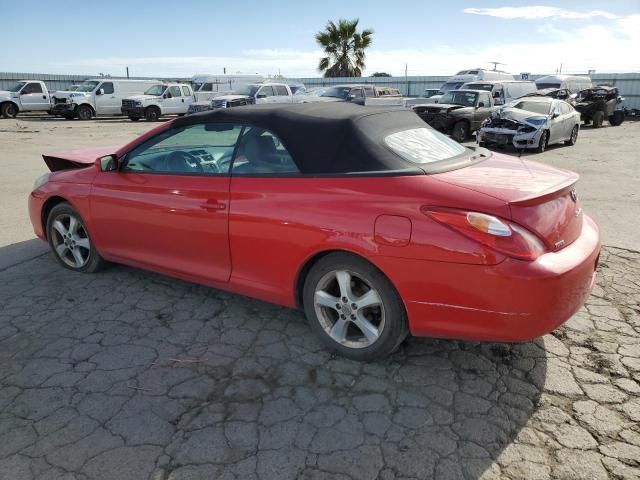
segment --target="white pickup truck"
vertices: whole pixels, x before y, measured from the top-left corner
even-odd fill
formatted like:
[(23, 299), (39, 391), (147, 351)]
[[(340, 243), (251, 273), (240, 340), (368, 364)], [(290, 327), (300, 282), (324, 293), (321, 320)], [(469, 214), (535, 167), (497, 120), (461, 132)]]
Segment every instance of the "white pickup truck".
[(159, 83), (149, 88), (141, 95), (136, 95), (127, 97), (122, 100), (121, 113), (126, 116), (132, 121), (136, 121), (143, 117), (148, 121), (157, 121), (161, 116), (170, 115), (183, 115), (187, 113), (190, 105), (195, 101), (194, 93), (189, 85), (176, 83)]
[(20, 112), (28, 112), (32, 111), (49, 112), (51, 108), (50, 94), (44, 82), (36, 80), (23, 80), (17, 82), (5, 91), (0, 91), (0, 112), (4, 118), (13, 118)]
[(289, 86), (284, 83), (253, 83), (239, 89), (235, 90), (230, 94), (217, 96), (210, 100), (208, 105), (203, 105), (202, 102), (197, 102), (191, 105), (189, 109), (189, 113), (194, 113), (200, 111), (221, 108), (227, 108), (237, 106), (253, 104), (288, 103), (293, 103), (293, 94)]

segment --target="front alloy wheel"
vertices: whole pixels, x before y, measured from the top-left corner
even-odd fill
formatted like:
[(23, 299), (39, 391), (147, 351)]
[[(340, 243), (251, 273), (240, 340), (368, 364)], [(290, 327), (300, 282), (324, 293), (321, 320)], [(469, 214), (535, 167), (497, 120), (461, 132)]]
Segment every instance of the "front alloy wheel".
[(407, 318), (403, 303), (394, 287), (383, 273), (374, 266), (362, 258), (345, 252), (335, 252), (327, 255), (319, 260), (311, 269), (305, 280), (303, 298), (305, 313), (312, 327), (320, 336), (326, 345), (349, 358), (357, 360), (369, 360), (381, 358), (393, 352), (408, 334)]
[(47, 237), (51, 248), (59, 262), (65, 267), (74, 271), (93, 272), (101, 268), (105, 262), (92, 244), (89, 233), (80, 215), (67, 203), (62, 203), (55, 206), (49, 214), (47, 222)]

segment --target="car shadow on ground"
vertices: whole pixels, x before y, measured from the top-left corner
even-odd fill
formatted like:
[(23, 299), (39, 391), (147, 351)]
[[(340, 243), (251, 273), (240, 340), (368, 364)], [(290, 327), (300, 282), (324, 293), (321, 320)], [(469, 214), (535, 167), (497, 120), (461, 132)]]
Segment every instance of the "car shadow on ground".
[[(5, 366), (0, 376), (0, 435), (6, 445), (0, 450), (0, 468), (10, 462), (14, 472), (47, 471), (52, 476), (72, 471), (94, 478), (140, 479), (153, 475), (176, 478), (234, 475), (243, 478), (341, 478), (364, 479), (379, 478), (478, 478), (492, 466), (502, 451), (512, 443), (537, 407), (547, 372), (544, 340), (515, 345), (409, 338), (391, 358), (371, 363), (357, 363), (332, 354), (317, 340), (300, 312), (127, 267), (113, 266), (95, 275), (77, 274), (61, 268), (50, 255), (41, 255), (0, 271), (0, 362)], [(11, 247), (3, 247), (0, 256), (11, 255)]]

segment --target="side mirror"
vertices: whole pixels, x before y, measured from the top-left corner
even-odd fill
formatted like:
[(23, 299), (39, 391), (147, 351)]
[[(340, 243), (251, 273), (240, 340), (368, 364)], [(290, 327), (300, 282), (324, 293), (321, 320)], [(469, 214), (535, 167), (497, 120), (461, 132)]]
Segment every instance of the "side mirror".
[(486, 107), (485, 106), (484, 102), (479, 102), (478, 104), (478, 108), (482, 107)]
[(114, 171), (118, 169), (118, 163), (117, 158), (113, 155), (109, 155), (99, 158), (96, 162), (101, 172), (107, 172)]
[(349, 94), (347, 97), (347, 101), (352, 101), (357, 97), (353, 94)]
[(561, 115), (557, 112), (553, 112), (552, 115), (552, 119), (554, 119), (560, 116)]
[(500, 92), (498, 91), (494, 91), (493, 94), (493, 98), (500, 98)]
[(267, 96), (266, 94), (260, 93), (256, 95), (256, 98), (259, 99), (266, 98)]
[(96, 95), (102, 95), (104, 94), (104, 90), (101, 88), (96, 91)]

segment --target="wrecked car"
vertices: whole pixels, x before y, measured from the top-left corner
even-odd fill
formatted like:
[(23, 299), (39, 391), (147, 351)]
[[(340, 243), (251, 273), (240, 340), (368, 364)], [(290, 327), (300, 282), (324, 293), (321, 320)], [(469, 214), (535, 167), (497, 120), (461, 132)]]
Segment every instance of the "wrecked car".
[(487, 119), (494, 107), (493, 100), (489, 91), (460, 89), (447, 92), (442, 96), (437, 104), (423, 104), (412, 106), (414, 112), (433, 128), (449, 135), (458, 142), (463, 142), (475, 131), (479, 128), (483, 121)]
[(574, 104), (575, 109), (580, 112), (582, 121), (586, 124), (592, 123), (593, 128), (601, 128), (606, 117), (612, 126), (618, 126), (623, 123), (625, 116), (621, 104), (624, 99), (620, 96), (617, 88), (609, 86), (599, 86), (583, 90), (577, 93)]
[(477, 134), (477, 141), (480, 146), (496, 145), (501, 146), (512, 145), (516, 150), (527, 149), (534, 149), (538, 153), (543, 153), (548, 145), (564, 142), (569, 145), (574, 145), (577, 140), (580, 122), (580, 115), (568, 102), (548, 97), (531, 96), (516, 100), (510, 104), (495, 111), (483, 124)]

